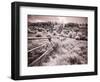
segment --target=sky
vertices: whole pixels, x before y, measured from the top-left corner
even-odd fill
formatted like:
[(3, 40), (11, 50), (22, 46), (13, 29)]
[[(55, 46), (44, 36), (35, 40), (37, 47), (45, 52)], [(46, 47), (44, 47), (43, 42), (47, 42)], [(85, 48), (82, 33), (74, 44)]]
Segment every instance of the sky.
[(28, 15), (28, 22), (34, 23), (35, 22), (45, 22), (49, 21), (63, 23), (67, 23), (71, 22), (80, 24), (83, 23), (87, 23), (88, 22), (88, 18), (86, 17), (81, 17), (67, 16), (54, 16), (40, 15)]

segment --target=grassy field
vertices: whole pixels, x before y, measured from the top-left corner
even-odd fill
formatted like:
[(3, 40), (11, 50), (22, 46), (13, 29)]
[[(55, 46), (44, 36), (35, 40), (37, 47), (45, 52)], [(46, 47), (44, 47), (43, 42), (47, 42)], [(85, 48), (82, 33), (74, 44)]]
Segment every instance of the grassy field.
[[(29, 66), (45, 66), (60, 65), (67, 65), (82, 64), (86, 64), (88, 63), (87, 60), (88, 62), (87, 57), (88, 59), (87, 52), (87, 41), (80, 40), (76, 40), (71, 38), (66, 38), (66, 39), (62, 41), (56, 38), (53, 38), (51, 43), (47, 40), (39, 40), (39, 43), (37, 39), (37, 42), (33, 41), (32, 43), (32, 47), (33, 46), (35, 47), (40, 45), (42, 44), (46, 44), (46, 45), (35, 50), (30, 53), (31, 56), (28, 57), (33, 57), (33, 58), (31, 61), (29, 58)], [(47, 54), (41, 58), (41, 59), (34, 63), (35, 64), (30, 65), (30, 63), (34, 62), (35, 60), (48, 50), (50, 46), (52, 46), (53, 44), (53, 47), (49, 54)]]
[(66, 65), (81, 64), (87, 64), (88, 63), (87, 60), (87, 41), (76, 40), (74, 39), (67, 38), (66, 40), (60, 43), (58, 41), (58, 46), (56, 47), (57, 49), (53, 51), (53, 53), (51, 55), (50, 57), (49, 55), (48, 62), (41, 64), (45, 66), (45, 65), (49, 66), (47, 65)]

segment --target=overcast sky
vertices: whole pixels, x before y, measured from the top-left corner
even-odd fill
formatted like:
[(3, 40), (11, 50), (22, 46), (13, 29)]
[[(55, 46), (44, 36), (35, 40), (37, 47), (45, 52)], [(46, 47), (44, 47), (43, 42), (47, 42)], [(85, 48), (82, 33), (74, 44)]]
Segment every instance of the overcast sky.
[(34, 23), (35, 22), (45, 22), (49, 21), (63, 23), (69, 23), (67, 22), (80, 23), (78, 24), (83, 23), (87, 23), (88, 22), (88, 18), (86, 17), (79, 17), (69, 16), (63, 17), (65, 16), (47, 16), (43, 15), (45, 16), (41, 15), (28, 15), (28, 22)]

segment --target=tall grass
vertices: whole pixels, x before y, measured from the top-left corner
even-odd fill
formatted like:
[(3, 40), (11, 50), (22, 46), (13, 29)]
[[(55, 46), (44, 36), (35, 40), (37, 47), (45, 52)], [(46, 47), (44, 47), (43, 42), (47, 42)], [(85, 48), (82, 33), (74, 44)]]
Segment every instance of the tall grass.
[(87, 42), (81, 41), (72, 40), (70, 39), (69, 41), (61, 43), (59, 42), (57, 43), (56, 41), (57, 46), (54, 48), (56, 48), (55, 51), (53, 51), (52, 55), (48, 57), (48, 62), (43, 62), (42, 65), (46, 66), (51, 65), (49, 66), (54, 65), (67, 65), (82, 64), (87, 64)]

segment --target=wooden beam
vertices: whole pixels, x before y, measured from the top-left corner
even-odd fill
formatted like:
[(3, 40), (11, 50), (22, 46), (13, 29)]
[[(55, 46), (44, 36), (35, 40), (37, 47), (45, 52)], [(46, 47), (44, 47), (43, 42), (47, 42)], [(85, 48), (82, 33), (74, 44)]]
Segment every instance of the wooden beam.
[(47, 44), (43, 44), (39, 46), (31, 49), (27, 51), (29, 52), (28, 53), (39, 48), (44, 46), (45, 45)]
[(43, 53), (45, 54), (43, 54), (31, 63), (29, 66), (32, 66), (37, 62), (44, 56), (47, 55), (52, 51), (53, 51), (53, 48), (52, 47), (45, 52)]
[(28, 37), (28, 40), (32, 40), (41, 39), (48, 39), (48, 37)]

